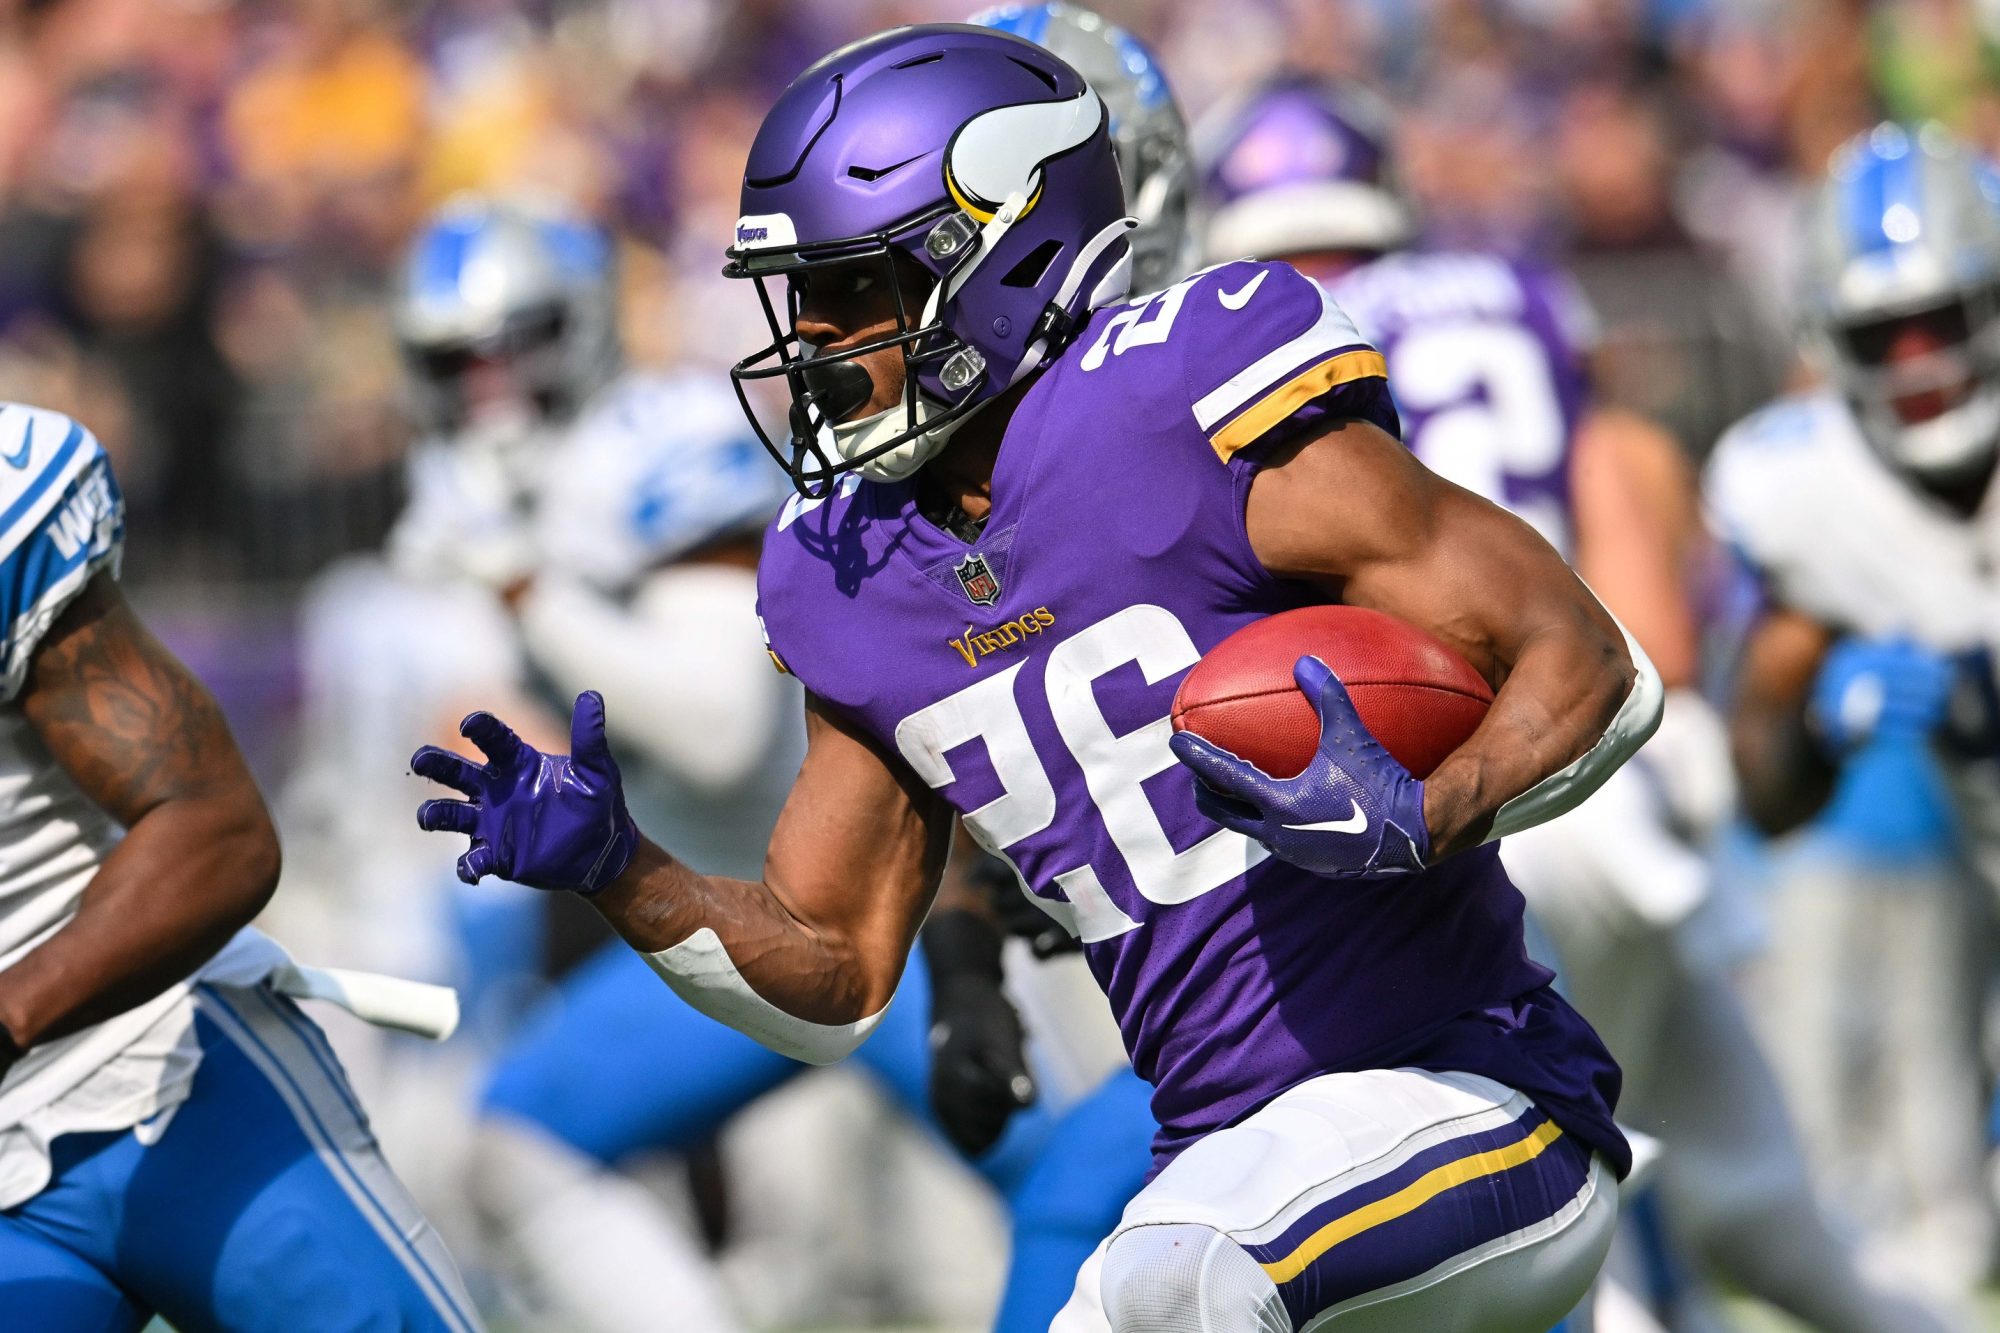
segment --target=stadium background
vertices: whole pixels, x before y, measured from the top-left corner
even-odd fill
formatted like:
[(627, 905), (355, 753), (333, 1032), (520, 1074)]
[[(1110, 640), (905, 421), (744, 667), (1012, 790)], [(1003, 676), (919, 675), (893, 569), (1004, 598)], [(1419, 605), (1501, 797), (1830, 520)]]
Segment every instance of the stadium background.
[[(470, 0), (433, 4), (359, 0), (12, 0), (0, 15), (0, 394), (77, 414), (111, 449), (132, 510), (125, 577), (147, 615), (221, 695), (295, 846), (276, 929), (316, 962), (340, 963), (353, 910), (322, 860), (329, 803), (403, 810), (415, 785), (386, 748), (379, 795), (316, 791), (300, 599), (338, 561), (378, 547), (401, 502), (409, 426), (387, 306), (399, 252), (430, 208), (466, 188), (560, 200), (607, 225), (618, 239), (626, 349), (639, 364), (723, 367), (758, 339), (756, 310), (718, 277), (745, 148), (768, 101), (808, 61), (839, 43), (897, 23), (961, 17), (965, 7), (898, 0)], [(1790, 211), (1835, 144), (1883, 116), (1937, 116), (1989, 150), (2000, 150), (2000, 4), (1887, 0), (1100, 0), (1096, 8), (1154, 45), (1190, 117), (1282, 68), (1366, 79), (1394, 102), (1406, 185), (1436, 239), (1558, 259), (1576, 271), (1604, 323), (1601, 391), (1668, 424), (1692, 456), (1792, 375)], [(998, 1276), (998, 1220), (956, 1171), (837, 1075), (811, 1080), (742, 1133), (807, 1171), (738, 1169), (734, 1194), (758, 1239), (734, 1258), (767, 1285), (821, 1241), (816, 1267), (841, 1274), (825, 1309), (851, 1321), (975, 1321)], [(357, 1072), (396, 1160), (451, 1232), (449, 1153), (413, 1162), (397, 1141), (445, 1142), (482, 1047), (520, 1006), (519, 979), (483, 977), (457, 1048), (356, 1050)], [(444, 885), (445, 853), (420, 845), (436, 894), (384, 911), (381, 933), (425, 913), (462, 925), (470, 908)], [(451, 976), (449, 956), (410, 948), (408, 970)]]

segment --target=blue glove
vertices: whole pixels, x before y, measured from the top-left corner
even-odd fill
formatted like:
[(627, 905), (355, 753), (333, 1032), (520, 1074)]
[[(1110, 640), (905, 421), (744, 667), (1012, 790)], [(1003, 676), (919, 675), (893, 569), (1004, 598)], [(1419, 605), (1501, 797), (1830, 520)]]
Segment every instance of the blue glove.
[(632, 860), (639, 833), (625, 806), (619, 772), (607, 746), (602, 695), (590, 690), (577, 697), (572, 716), (572, 755), (547, 755), (530, 746), (492, 714), (477, 711), (464, 719), (459, 730), (488, 757), (480, 766), (439, 747), (425, 746), (412, 757), (413, 771), (466, 795), (470, 800), (435, 799), (422, 803), (416, 815), (421, 829), (470, 834), (471, 848), (456, 862), (459, 879), (472, 884), (489, 874), (535, 888), (592, 893), (618, 877)]
[(1842, 755), (1876, 738), (1922, 740), (1942, 721), (1956, 673), (1950, 660), (1905, 638), (1843, 638), (1827, 653), (1811, 689), (1807, 713), (1809, 724), (1832, 752)]
[(1177, 732), (1169, 741), (1176, 757), (1196, 775), (1195, 802), (1203, 815), (1262, 844), (1280, 859), (1329, 878), (1370, 878), (1422, 871), (1429, 854), (1429, 836), (1423, 814), (1424, 787), (1365, 728), (1344, 685), (1321, 660), (1307, 655), (1295, 663), (1294, 679), (1321, 718), (1318, 752), (1300, 776), (1279, 780), (1191, 732)]

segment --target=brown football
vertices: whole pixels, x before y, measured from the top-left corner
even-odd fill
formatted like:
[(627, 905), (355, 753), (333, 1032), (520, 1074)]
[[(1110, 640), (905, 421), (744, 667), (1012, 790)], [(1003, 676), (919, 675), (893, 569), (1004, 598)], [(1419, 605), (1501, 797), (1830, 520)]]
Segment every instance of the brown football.
[(1424, 631), (1388, 615), (1357, 607), (1324, 605), (1278, 613), (1241, 628), (1210, 650), (1190, 671), (1177, 690), (1171, 711), (1173, 729), (1192, 731), (1276, 777), (1294, 777), (1310, 762), (1320, 739), (1317, 713), (1293, 681), (1294, 663), (1305, 654), (1320, 657), (1344, 683), (1365, 726), (1415, 776), (1423, 778), (1477, 729), (1494, 696), (1484, 679), (1451, 648)]

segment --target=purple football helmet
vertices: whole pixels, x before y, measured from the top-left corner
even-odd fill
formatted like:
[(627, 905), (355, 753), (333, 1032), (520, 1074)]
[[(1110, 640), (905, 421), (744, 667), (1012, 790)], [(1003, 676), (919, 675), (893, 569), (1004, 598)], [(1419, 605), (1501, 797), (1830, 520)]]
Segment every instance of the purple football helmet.
[(1107, 105), (1113, 142), (1134, 227), (1131, 236), (1134, 294), (1156, 292), (1178, 281), (1196, 266), (1190, 216), (1194, 179), (1188, 128), (1157, 57), (1141, 40), (1091, 10), (1062, 0), (1046, 0), (1032, 4), (1010, 4), (975, 14), (968, 22), (1018, 35), (1048, 49), (1080, 72)]
[[(987, 28), (928, 24), (894, 30), (835, 51), (798, 77), (768, 114), (751, 149), (726, 275), (755, 280), (774, 340), (731, 370), (752, 425), (802, 493), (819, 494), (830, 479), (852, 470), (872, 480), (901, 480), (936, 454), (959, 423), (1060, 352), (1090, 310), (1126, 295), (1130, 279), (1129, 226), (1104, 106), (1079, 73), (1034, 43)], [(798, 338), (798, 274), (878, 257), (895, 292), (898, 331), (859, 346), (825, 354)], [(902, 349), (906, 388), (900, 405), (855, 421), (842, 421), (873, 393), (859, 356), (891, 346)], [(791, 399), (789, 443), (781, 449), (751, 403), (747, 382), (783, 377)], [(928, 277), (924, 289), (905, 291), (894, 262), (910, 260)], [(769, 280), (784, 279), (774, 302)]]
[(1270, 259), (1318, 251), (1385, 252), (1408, 244), (1413, 230), (1409, 209), (1396, 182), (1389, 146), (1390, 126), (1386, 105), (1357, 88), (1288, 76), (1212, 113), (1197, 133), (1196, 146), (1204, 166), (1204, 186), (1210, 209), (1203, 245), (1210, 263), (1246, 256)]

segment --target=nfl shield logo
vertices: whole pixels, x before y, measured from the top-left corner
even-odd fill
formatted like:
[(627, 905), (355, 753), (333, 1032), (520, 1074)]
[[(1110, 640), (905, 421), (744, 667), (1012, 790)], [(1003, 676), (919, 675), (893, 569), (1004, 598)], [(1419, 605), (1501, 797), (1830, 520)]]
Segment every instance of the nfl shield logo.
[(1000, 584), (983, 555), (969, 554), (954, 569), (964, 594), (975, 604), (985, 606), (994, 605), (1001, 593)]

